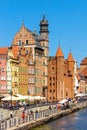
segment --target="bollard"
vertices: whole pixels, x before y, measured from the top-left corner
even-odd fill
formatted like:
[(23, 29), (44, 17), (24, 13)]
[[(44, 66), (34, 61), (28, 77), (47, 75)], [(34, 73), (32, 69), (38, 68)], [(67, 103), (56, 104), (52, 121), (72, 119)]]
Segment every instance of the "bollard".
[(20, 118), (18, 118), (18, 123), (20, 126)]
[(34, 120), (36, 120), (35, 112), (34, 114), (33, 112), (34, 116)]
[(7, 129), (7, 122), (5, 120), (5, 129)]

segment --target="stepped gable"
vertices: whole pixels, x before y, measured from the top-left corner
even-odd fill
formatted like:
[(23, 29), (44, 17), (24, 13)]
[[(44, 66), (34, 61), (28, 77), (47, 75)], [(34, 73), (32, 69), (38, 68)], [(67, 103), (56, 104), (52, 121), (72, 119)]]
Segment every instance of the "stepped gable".
[(63, 53), (59, 45), (56, 55), (56, 57), (64, 57)]
[(87, 57), (85, 57), (82, 61), (80, 65), (87, 65)]
[(74, 59), (71, 52), (70, 52), (68, 56), (67, 61), (74, 61)]
[(22, 42), (24, 42), (26, 46), (26, 40), (30, 41), (27, 43), (30, 45), (31, 44), (35, 44), (35, 37), (33, 36), (33, 32), (32, 32), (28, 29), (26, 28), (24, 24), (23, 23), (20, 29), (15, 35), (12, 42), (12, 46), (19, 46), (19, 40)]
[(32, 33), (32, 31), (31, 31), (25, 27), (24, 23), (22, 23), (22, 25), (20, 29), (20, 32), (22, 32), (26, 31), (30, 33)]

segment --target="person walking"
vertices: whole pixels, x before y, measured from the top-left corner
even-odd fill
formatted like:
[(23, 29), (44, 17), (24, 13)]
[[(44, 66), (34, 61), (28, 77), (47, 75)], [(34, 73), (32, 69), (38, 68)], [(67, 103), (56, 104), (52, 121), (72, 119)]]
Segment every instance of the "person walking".
[(38, 110), (35, 111), (36, 119), (38, 118)]
[(13, 112), (11, 111), (10, 113), (10, 117), (13, 118)]
[(25, 112), (23, 110), (22, 114), (23, 124), (24, 122), (25, 116)]

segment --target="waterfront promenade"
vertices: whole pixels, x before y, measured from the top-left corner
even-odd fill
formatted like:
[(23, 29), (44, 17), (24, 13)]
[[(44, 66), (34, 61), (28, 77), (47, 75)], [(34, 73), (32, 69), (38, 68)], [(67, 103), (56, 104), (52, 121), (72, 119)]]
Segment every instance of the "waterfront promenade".
[[(35, 108), (31, 109), (34, 111), (32, 114), (28, 113), (30, 114), (27, 114), (27, 115), (24, 120), (23, 120), (21, 116), (17, 117), (19, 116), (15, 116), (14, 118), (11, 118), (7, 120), (3, 120), (0, 124), (0, 130), (20, 130), (18, 129), (22, 130), (24, 129), (29, 130), (29, 128), (35, 127), (42, 124), (46, 124), (45, 123), (50, 121), (61, 117), (76, 111), (82, 108), (87, 107), (87, 101), (84, 101), (84, 102), (76, 104), (67, 109), (63, 110), (58, 110), (55, 105), (52, 107), (52, 109), (47, 108), (50, 106), (43, 107), (39, 107)], [(35, 111), (37, 108), (38, 108), (38, 113), (35, 112)]]

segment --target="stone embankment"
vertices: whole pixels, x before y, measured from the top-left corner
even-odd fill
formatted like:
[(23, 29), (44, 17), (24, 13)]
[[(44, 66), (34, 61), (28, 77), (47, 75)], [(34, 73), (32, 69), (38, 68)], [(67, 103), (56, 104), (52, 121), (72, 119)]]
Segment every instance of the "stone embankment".
[[(62, 117), (69, 114), (77, 111), (83, 108), (87, 107), (87, 101), (84, 102), (80, 103), (70, 107), (69, 109), (63, 110), (58, 110), (54, 108), (52, 108), (52, 110), (47, 109), (47, 110), (42, 111), (38, 112), (38, 115), (35, 114), (37, 113), (33, 113), (33, 115), (29, 115), (25, 120), (24, 123), (21, 118), (20, 121), (17, 117), (15, 120), (16, 120), (15, 123), (16, 121), (15, 126), (13, 122), (13, 126), (12, 123), (10, 128), (2, 129), (4, 130), (8, 129), (6, 130), (25, 130), (23, 129), (29, 130), (31, 128), (36, 127), (43, 124), (47, 124), (46, 123), (51, 121)], [(10, 122), (12, 122), (11, 119)]]

